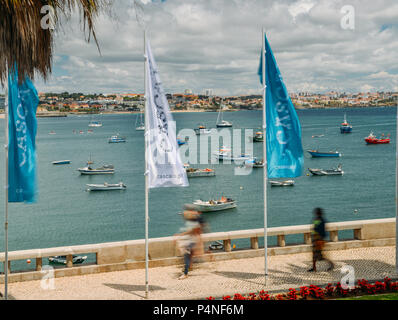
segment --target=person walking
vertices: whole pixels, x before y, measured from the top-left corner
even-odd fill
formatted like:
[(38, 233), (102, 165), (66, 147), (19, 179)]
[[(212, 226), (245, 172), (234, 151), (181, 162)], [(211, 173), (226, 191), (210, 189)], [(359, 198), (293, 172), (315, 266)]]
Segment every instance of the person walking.
[(326, 231), (325, 227), (326, 221), (323, 216), (323, 208), (316, 208), (313, 210), (314, 218), (312, 222), (313, 226), (312, 234), (313, 256), (312, 261), (313, 265), (309, 272), (317, 272), (316, 265), (316, 261), (326, 261), (329, 263), (329, 267), (327, 271), (333, 270), (334, 266), (333, 262), (325, 258), (322, 253), (323, 248), (325, 243)]
[(203, 253), (203, 242), (201, 241), (202, 225), (202, 221), (200, 218), (200, 213), (194, 211), (186, 210), (183, 215), (185, 221), (185, 225), (181, 233), (174, 235), (179, 237), (178, 244), (179, 248), (183, 255), (184, 259), (184, 269), (183, 273), (179, 278), (179, 280), (187, 279), (189, 270), (192, 266), (192, 262), (194, 254), (198, 254)]

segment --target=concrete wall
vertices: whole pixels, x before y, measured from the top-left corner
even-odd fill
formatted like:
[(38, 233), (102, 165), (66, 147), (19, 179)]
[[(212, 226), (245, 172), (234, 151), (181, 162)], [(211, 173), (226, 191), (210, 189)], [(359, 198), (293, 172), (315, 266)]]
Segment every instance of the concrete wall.
[[(145, 267), (145, 240), (137, 240), (77, 246), (18, 251), (9, 252), (9, 258), (12, 272), (12, 261), (19, 260), (36, 259), (36, 271), (20, 273), (16, 272), (9, 275), (9, 282), (41, 279), (42, 258), (57, 255), (67, 255), (69, 260), (74, 254), (82, 254), (95, 253), (97, 258), (96, 265), (74, 265), (70, 264), (65, 268), (55, 270), (55, 277), (59, 277), (104, 272), (125, 270)], [(352, 248), (357, 248), (377, 246), (391, 246), (395, 245), (396, 228), (395, 223), (395, 218), (387, 219), (367, 220), (331, 223), (327, 224), (326, 228), (330, 235), (331, 242), (327, 243), (325, 250), (342, 250)], [(224, 252), (216, 252), (204, 255), (204, 261), (210, 261), (249, 258), (264, 255), (264, 249), (258, 249), (258, 239), (264, 236), (264, 229), (254, 229), (204, 234), (202, 238), (206, 243), (218, 240), (224, 242)], [(268, 255), (275, 255), (311, 252), (311, 225), (280, 227), (267, 229), (267, 237), (275, 236), (278, 240), (278, 246), (268, 248)], [(173, 237), (149, 239), (149, 266), (154, 267), (181, 264), (182, 259), (176, 245), (177, 238)], [(234, 239), (250, 239), (250, 248), (239, 250), (232, 250), (230, 241)], [(288, 245), (285, 240), (285, 235), (303, 234), (303, 244)], [(354, 240), (339, 241), (338, 232), (343, 230), (353, 230)], [(4, 261), (4, 253), (0, 253), (0, 261)], [(0, 283), (4, 281), (4, 276), (0, 276)]]

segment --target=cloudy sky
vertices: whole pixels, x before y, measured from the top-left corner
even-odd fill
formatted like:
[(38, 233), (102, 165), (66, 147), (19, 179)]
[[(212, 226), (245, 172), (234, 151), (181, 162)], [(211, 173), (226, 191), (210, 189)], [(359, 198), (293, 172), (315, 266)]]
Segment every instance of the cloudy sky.
[[(189, 88), (195, 93), (202, 93), (209, 87), (218, 95), (259, 94), (260, 88), (257, 73), (261, 44), (261, 27), (265, 28), (270, 43), (289, 92), (307, 91), (324, 92), (332, 90), (349, 92), (398, 90), (398, 2), (394, 0), (283, 0), (279, 1), (261, 0), (146, 0), (144, 6), (148, 34), (166, 92), (182, 92)], [(47, 83), (37, 78), (36, 85), (39, 91), (99, 93), (139, 93), (143, 91), (143, 33), (136, 20), (136, 14), (132, 0), (115, 0), (111, 12), (98, 18), (96, 29), (102, 55), (98, 51), (94, 42), (87, 44), (78, 22), (79, 16), (73, 18), (57, 31), (53, 75)], [(348, 5), (354, 10), (354, 16), (342, 9)]]

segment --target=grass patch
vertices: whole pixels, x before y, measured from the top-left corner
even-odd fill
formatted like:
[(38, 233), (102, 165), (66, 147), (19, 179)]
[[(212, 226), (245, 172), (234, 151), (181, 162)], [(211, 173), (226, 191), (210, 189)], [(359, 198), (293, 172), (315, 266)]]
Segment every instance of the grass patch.
[(398, 293), (391, 293), (389, 294), (372, 295), (360, 296), (357, 297), (341, 298), (335, 300), (398, 300)]

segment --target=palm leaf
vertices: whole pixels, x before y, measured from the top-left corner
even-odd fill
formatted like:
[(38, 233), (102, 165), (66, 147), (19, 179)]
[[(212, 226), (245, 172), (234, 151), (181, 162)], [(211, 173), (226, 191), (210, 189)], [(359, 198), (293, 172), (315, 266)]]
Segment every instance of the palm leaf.
[(51, 75), (54, 41), (54, 34), (52, 30), (42, 28), (41, 23), (44, 16), (41, 12), (42, 6), (49, 5), (54, 8), (54, 22), (56, 27), (59, 27), (61, 14), (68, 19), (77, 10), (80, 14), (80, 21), (83, 26), (87, 41), (89, 42), (92, 36), (99, 50), (94, 24), (95, 19), (103, 9), (105, 9), (111, 0), (0, 0), (0, 80), (2, 84), (6, 78), (8, 70), (13, 71), (17, 65), (20, 82), (27, 76), (34, 79), (36, 73), (40, 74), (46, 80)]

